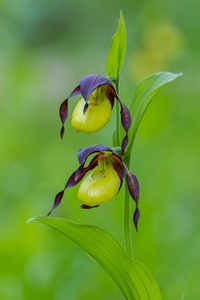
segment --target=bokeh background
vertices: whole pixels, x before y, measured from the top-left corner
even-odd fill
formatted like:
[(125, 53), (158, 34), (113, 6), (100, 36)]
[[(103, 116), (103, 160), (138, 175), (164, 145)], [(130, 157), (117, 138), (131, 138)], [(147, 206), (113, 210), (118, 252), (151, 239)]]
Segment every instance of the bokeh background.
[[(51, 208), (55, 194), (62, 189), (68, 177), (78, 165), (76, 154), (78, 148), (97, 143), (111, 145), (111, 134), (114, 122), (113, 118), (105, 129), (95, 135), (77, 134), (71, 128), (68, 120), (65, 139), (61, 141), (59, 137), (60, 123), (58, 112), (59, 105), (78, 83), (79, 78), (91, 73), (99, 73), (105, 76), (105, 60), (112, 36), (117, 28), (119, 13), (119, 8), (123, 10), (127, 31), (127, 54), (122, 72), (121, 89), (121, 98), (127, 105), (131, 101), (137, 83), (144, 77), (154, 72), (161, 71), (183, 72), (184, 76), (164, 87), (154, 99), (146, 114), (140, 127), (133, 151), (132, 170), (138, 177), (141, 186), (139, 234), (133, 231), (134, 257), (144, 263), (153, 273), (160, 287), (164, 300), (200, 299), (200, 279), (200, 186), (199, 181), (200, 159), (200, 63), (199, 16), (200, 4), (198, 0), (140, 1), (99, 0), (89, 1), (1, 0), (0, 5), (0, 244), (0, 300), (64, 299), (81, 300), (123, 299), (122, 295), (105, 271), (69, 240), (57, 232), (37, 222), (27, 224), (28, 219), (35, 216), (44, 216)], [(62, 204), (51, 216), (64, 217), (82, 223), (100, 226), (109, 231), (123, 244), (122, 225), (123, 205), (122, 200), (123, 190), (113, 201), (95, 210), (81, 210), (76, 196), (77, 186), (66, 192)], [(70, 102), (70, 114), (76, 102), (75, 99)]]

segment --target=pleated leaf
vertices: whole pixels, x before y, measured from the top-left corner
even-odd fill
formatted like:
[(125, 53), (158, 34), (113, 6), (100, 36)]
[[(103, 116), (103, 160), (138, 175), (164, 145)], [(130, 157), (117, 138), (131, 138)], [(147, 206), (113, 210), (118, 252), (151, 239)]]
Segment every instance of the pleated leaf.
[(120, 11), (120, 15), (119, 24), (117, 30), (114, 35), (112, 39), (109, 51), (107, 57), (106, 62), (106, 66), (107, 76), (117, 79), (118, 77), (124, 61), (126, 50), (126, 31), (124, 19), (122, 11)]
[(128, 257), (118, 242), (107, 232), (101, 228), (89, 225), (84, 225), (75, 223), (66, 219), (58, 218), (38, 217), (30, 220), (36, 220), (45, 224), (57, 230), (69, 238), (84, 250), (108, 272), (120, 289), (125, 298), (129, 300), (160, 300), (161, 298), (159, 289), (150, 271), (141, 263)]
[(145, 113), (151, 101), (161, 87), (177, 78), (182, 75), (182, 73), (176, 74), (168, 72), (159, 72), (150, 75), (140, 82), (136, 88), (135, 94), (130, 106), (130, 111), (132, 119), (132, 124), (130, 129), (129, 130), (129, 138), (130, 142), (129, 147), (129, 151), (132, 147), (132, 145), (137, 132), (138, 128)]

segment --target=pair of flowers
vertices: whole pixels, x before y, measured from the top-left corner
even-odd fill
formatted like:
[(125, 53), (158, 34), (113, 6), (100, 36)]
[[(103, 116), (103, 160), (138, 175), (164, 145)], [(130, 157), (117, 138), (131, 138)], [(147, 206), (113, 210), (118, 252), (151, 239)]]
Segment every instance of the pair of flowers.
[[(136, 176), (128, 170), (122, 159), (125, 150), (128, 143), (128, 130), (131, 124), (131, 117), (128, 108), (122, 103), (115, 90), (111, 81), (105, 77), (100, 75), (92, 74), (81, 79), (79, 84), (72, 92), (66, 100), (60, 105), (60, 117), (62, 122), (62, 126), (60, 134), (62, 139), (64, 134), (64, 124), (68, 116), (68, 100), (72, 97), (81, 94), (82, 98), (77, 104), (72, 114), (71, 125), (77, 131), (93, 133), (103, 128), (108, 122), (110, 118), (115, 99), (119, 102), (120, 106), (121, 122), (126, 134), (122, 141), (120, 155), (114, 149), (100, 144), (91, 146), (85, 149), (79, 149), (77, 154), (80, 166), (69, 178), (63, 190), (56, 195), (53, 206), (48, 215), (60, 204), (65, 190), (77, 184), (83, 179), (78, 191), (78, 198), (83, 204), (79, 207), (86, 209), (93, 208), (109, 201), (118, 193), (121, 188), (124, 177), (125, 177), (129, 192), (135, 202), (136, 206), (133, 218), (134, 224), (137, 230), (139, 215), (138, 203), (139, 199), (139, 185)], [(89, 164), (85, 166), (87, 158), (94, 153), (98, 153), (92, 159)], [(85, 176), (89, 171), (89, 175)]]

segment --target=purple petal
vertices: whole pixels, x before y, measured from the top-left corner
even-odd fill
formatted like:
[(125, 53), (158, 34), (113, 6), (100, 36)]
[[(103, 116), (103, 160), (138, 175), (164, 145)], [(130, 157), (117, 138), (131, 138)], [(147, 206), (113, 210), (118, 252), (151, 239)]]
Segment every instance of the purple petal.
[(116, 98), (120, 104), (121, 110), (120, 112), (121, 116), (121, 122), (124, 129), (126, 133), (126, 134), (122, 142), (121, 149), (122, 147), (122, 154), (123, 154), (128, 144), (128, 131), (131, 125), (131, 116), (128, 107), (124, 104), (121, 101), (117, 94), (116, 93)]
[(113, 86), (109, 85), (108, 86), (106, 90), (106, 97), (109, 99), (112, 109), (114, 105), (114, 99), (115, 101), (116, 95), (117, 95), (115, 90)]
[(60, 108), (59, 112), (62, 124), (61, 130), (60, 132), (60, 136), (62, 140), (64, 133), (64, 123), (67, 118), (68, 114), (68, 99), (67, 99), (63, 101), (60, 107)]
[(65, 189), (72, 187), (78, 184), (84, 176), (86, 173), (87, 172), (83, 166), (82, 164), (69, 178), (65, 186)]
[(65, 186), (65, 189), (72, 187), (79, 183), (85, 174), (85, 172), (80, 172), (82, 173), (78, 175), (80, 176), (76, 176), (76, 170), (69, 178)]
[(57, 194), (54, 201), (54, 204), (51, 210), (50, 211), (47, 216), (49, 216), (54, 209), (58, 207), (61, 202), (62, 198), (64, 194), (64, 190), (63, 190)]
[(140, 214), (138, 207), (139, 197), (139, 183), (135, 175), (126, 169), (126, 179), (129, 192), (131, 196), (135, 202), (136, 204), (136, 208), (134, 213), (133, 220), (136, 230), (138, 230), (138, 222)]
[(84, 165), (83, 163), (82, 165), (80, 165), (76, 171), (74, 173), (74, 180), (77, 181), (78, 180), (81, 175), (82, 177), (82, 173), (84, 175), (85, 174)]
[(135, 226), (136, 230), (137, 232), (138, 230), (138, 222), (140, 215), (139, 209), (137, 207), (136, 209), (133, 216), (133, 222)]
[(60, 138), (62, 139), (64, 135), (65, 129), (63, 124), (60, 131)]
[(97, 166), (98, 162), (98, 159), (99, 155), (96, 155), (91, 161), (87, 167), (84, 167), (84, 163), (81, 165), (79, 167), (70, 177), (67, 182), (64, 189), (72, 187), (78, 184), (82, 179), (87, 172), (93, 169)]
[(120, 101), (121, 109), (121, 120), (123, 127), (125, 131), (128, 131), (129, 127), (130, 129), (131, 123), (131, 117), (128, 107)]
[(123, 180), (125, 169), (123, 163), (121, 159), (118, 155), (114, 154), (112, 155), (114, 156), (112, 156), (114, 160), (113, 166), (118, 175), (120, 179), (121, 184), (120, 185), (119, 189), (120, 191), (123, 181)]
[(138, 206), (139, 198), (139, 183), (135, 175), (126, 169), (126, 179), (129, 191), (130, 194), (134, 201), (135, 201), (136, 205), (137, 206)]
[(95, 145), (94, 145), (87, 148), (83, 148), (79, 149), (77, 154), (78, 158), (80, 164), (84, 164), (88, 156), (96, 152), (104, 153), (106, 151), (112, 151), (113, 153), (113, 150), (109, 147), (99, 144)]
[(60, 133), (61, 138), (63, 138), (64, 132), (64, 124), (68, 116), (68, 99), (79, 94), (80, 94), (80, 86), (77, 86), (69, 96), (68, 98), (63, 101), (60, 107), (59, 112), (60, 118), (62, 123), (62, 127)]
[(84, 168), (83, 165), (79, 166), (79, 167), (69, 178), (65, 186), (64, 190), (63, 190), (57, 194), (55, 198), (53, 207), (52, 208), (48, 214), (48, 217), (52, 211), (59, 205), (61, 201), (63, 196), (66, 189), (74, 186), (79, 183), (84, 176), (88, 171), (92, 169), (97, 165), (98, 161), (98, 159), (96, 159), (96, 164), (94, 159), (93, 157), (93, 159), (89, 165), (88, 167)]
[(121, 150), (122, 154), (123, 154), (128, 144), (128, 135), (126, 134), (122, 141), (121, 148)]
[(98, 207), (100, 205), (90, 206), (85, 204), (81, 204), (80, 207), (80, 208), (85, 209), (90, 209)]
[(90, 74), (80, 79), (80, 85), (81, 93), (86, 102), (87, 101), (89, 97), (94, 90), (101, 85), (106, 84), (110, 84), (112, 87), (112, 82), (105, 77), (101, 75), (95, 74)]
[(129, 111), (127, 107), (123, 104), (121, 104), (121, 122), (124, 129), (126, 133), (126, 134), (122, 142), (121, 149), (122, 147), (122, 154), (123, 154), (128, 144), (128, 129), (130, 128), (131, 124), (131, 116)]
[[(64, 190), (63, 190), (57, 194), (55, 198), (53, 207), (52, 208), (48, 214), (47, 216), (49, 216), (52, 211), (59, 205), (61, 201), (63, 196), (66, 189), (74, 186), (79, 183), (84, 176), (88, 171), (90, 169), (95, 167), (93, 162), (93, 165), (90, 165), (86, 168), (84, 168), (82, 164), (69, 178), (65, 186)], [(75, 173), (79, 172), (79, 174), (78, 175)]]
[(84, 114), (85, 114), (89, 106), (87, 102), (84, 106), (83, 113)]

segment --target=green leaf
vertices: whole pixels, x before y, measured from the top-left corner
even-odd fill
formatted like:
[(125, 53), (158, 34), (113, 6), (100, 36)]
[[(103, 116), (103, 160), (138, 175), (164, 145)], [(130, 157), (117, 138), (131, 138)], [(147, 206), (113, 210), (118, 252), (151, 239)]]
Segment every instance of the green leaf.
[(107, 76), (117, 79), (119, 78), (119, 74), (123, 64), (125, 56), (126, 50), (126, 31), (125, 24), (122, 11), (120, 11), (120, 18), (118, 27), (112, 39), (110, 48), (107, 57), (106, 62), (106, 66)]
[(151, 101), (156, 94), (162, 86), (174, 80), (178, 77), (182, 75), (182, 73), (176, 74), (168, 72), (159, 72), (150, 75), (140, 82), (136, 88), (135, 94), (132, 103), (131, 101), (130, 111), (132, 119), (132, 123), (131, 127), (129, 131), (129, 145), (127, 149), (127, 153), (132, 149), (132, 145), (136, 135), (138, 128), (147, 109)]
[(108, 232), (98, 227), (87, 225), (78, 224), (68, 220), (60, 218), (39, 217), (31, 220), (37, 220), (55, 229), (65, 235), (85, 251), (106, 270), (116, 283), (127, 300), (157, 300), (161, 299), (158, 287), (150, 271), (141, 263), (128, 257), (120, 245)]

